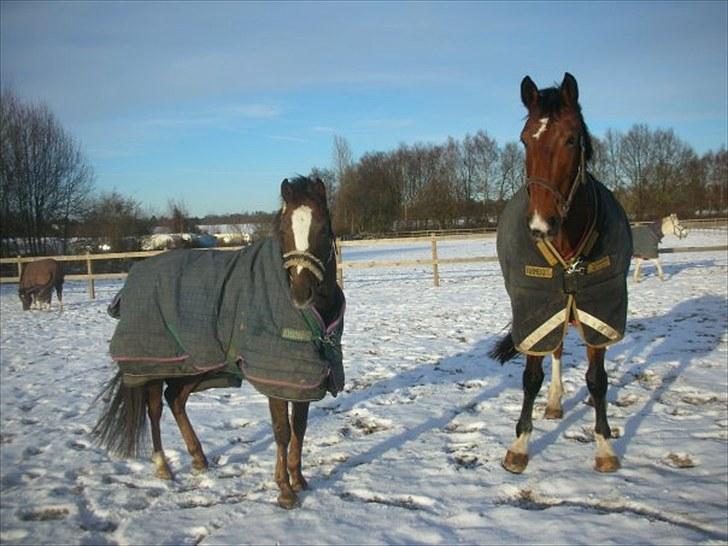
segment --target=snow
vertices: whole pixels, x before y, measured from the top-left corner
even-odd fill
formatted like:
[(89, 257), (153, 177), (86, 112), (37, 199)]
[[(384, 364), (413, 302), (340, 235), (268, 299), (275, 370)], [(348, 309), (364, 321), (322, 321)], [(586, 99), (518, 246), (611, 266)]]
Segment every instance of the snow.
[[(441, 287), (434, 288), (430, 267), (346, 270), (345, 287), (348, 303), (344, 340), (347, 392), (312, 405), (304, 450), (304, 472), (312, 489), (301, 494), (299, 508), (287, 512), (276, 505), (277, 489), (273, 477), (275, 451), (266, 399), (245, 383), (240, 390), (223, 389), (192, 395), (188, 411), (212, 465), (208, 473), (196, 475), (170, 412), (166, 409), (162, 424), (163, 442), (176, 479), (170, 483), (154, 478), (152, 461), (114, 459), (90, 443), (88, 434), (98, 415), (93, 400), (113, 370), (106, 351), (115, 323), (104, 310), (121, 283), (97, 282), (97, 301), (88, 301), (85, 283), (66, 283), (64, 312), (22, 311), (13, 285), (0, 288), (0, 461), (1, 465), (0, 542), (10, 544), (362, 544), (366, 543), (723, 544), (728, 540), (728, 300), (726, 251), (662, 255), (665, 283), (647, 263), (639, 285), (629, 279), (630, 300), (627, 336), (607, 352), (609, 420), (619, 437), (612, 443), (623, 465), (614, 475), (594, 472), (593, 409), (587, 403), (585, 352), (575, 330), (568, 335), (563, 359), (564, 419), (543, 420), (550, 368), (536, 404), (529, 468), (521, 475), (508, 474), (499, 464), (513, 438), (521, 404), (522, 358), (501, 367), (485, 355), (511, 318), (497, 262), (440, 267)], [(374, 247), (344, 249), (345, 260), (429, 257), (430, 245)], [(439, 256), (494, 256), (494, 240), (444, 242), (438, 245)], [(696, 231), (683, 241), (666, 237), (663, 247), (727, 244), (727, 231)]]

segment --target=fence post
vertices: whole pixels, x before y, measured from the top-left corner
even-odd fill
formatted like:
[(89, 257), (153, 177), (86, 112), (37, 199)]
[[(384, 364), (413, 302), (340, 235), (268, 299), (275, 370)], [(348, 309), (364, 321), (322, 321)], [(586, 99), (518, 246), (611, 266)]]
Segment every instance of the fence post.
[(20, 282), (21, 277), (22, 279), (22, 271), (23, 267), (22, 264), (21, 257), (19, 254), (17, 257), (17, 265), (19, 284)]
[(440, 284), (439, 273), (438, 260), (437, 247), (436, 236), (434, 232), (431, 235), (432, 261), (433, 272), (434, 282), (434, 286), (438, 288)]
[(337, 282), (340, 288), (343, 290), (344, 286), (343, 272), (343, 268), (338, 267), (342, 260), (341, 248), (340, 244), (340, 240), (337, 238), (335, 241), (335, 254), (337, 271), (336, 272), (337, 278)]
[(88, 286), (88, 293), (91, 300), (95, 299), (95, 285), (93, 277), (91, 254), (90, 250), (87, 250), (87, 264)]

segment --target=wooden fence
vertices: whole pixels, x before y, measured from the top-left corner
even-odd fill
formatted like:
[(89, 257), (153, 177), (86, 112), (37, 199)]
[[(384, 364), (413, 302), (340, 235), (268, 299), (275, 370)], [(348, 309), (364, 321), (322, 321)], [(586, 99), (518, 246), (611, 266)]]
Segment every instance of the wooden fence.
[[(336, 240), (337, 262), (337, 275), (340, 286), (344, 286), (344, 270), (351, 269), (391, 268), (422, 266), (427, 266), (432, 269), (434, 286), (440, 286), (440, 266), (447, 265), (498, 262), (497, 256), (478, 256), (442, 258), (438, 256), (438, 241), (467, 240), (479, 240), (494, 239), (495, 233), (489, 230), (457, 234), (433, 233), (427, 237), (417, 236), (392, 238), (386, 239)], [(85, 263), (86, 274), (70, 274), (65, 276), (66, 280), (78, 280), (87, 282), (88, 294), (91, 299), (95, 299), (95, 280), (124, 279), (128, 273), (94, 273), (93, 262), (101, 260), (108, 261), (119, 260), (142, 259), (165, 252), (167, 250), (118, 253), (90, 254), (66, 256), (48, 256), (58, 261)], [(424, 244), (430, 244), (431, 254), (429, 258), (409, 259), (357, 261), (345, 261), (342, 257), (342, 248), (406, 244)], [(17, 276), (0, 277), (0, 283), (17, 283), (22, 273), (23, 264), (40, 259), (39, 257), (0, 258), (0, 264), (17, 264)], [(683, 253), (728, 250), (728, 245), (712, 245), (714, 246), (664, 248), (658, 249), (661, 254)], [(703, 221), (695, 220), (682, 223), (690, 229), (713, 229), (727, 227), (728, 219)], [(235, 251), (241, 247), (225, 247), (217, 250)]]

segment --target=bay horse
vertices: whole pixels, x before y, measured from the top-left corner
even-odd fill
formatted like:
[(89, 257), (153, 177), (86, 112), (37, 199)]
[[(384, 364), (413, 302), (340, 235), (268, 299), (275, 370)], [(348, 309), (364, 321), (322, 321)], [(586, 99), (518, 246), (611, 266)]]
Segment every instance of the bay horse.
[(664, 274), (659, 259), (658, 247), (664, 236), (668, 234), (674, 235), (680, 239), (687, 237), (688, 231), (679, 221), (676, 214), (672, 214), (649, 224), (636, 225), (631, 227), (633, 240), (633, 254), (635, 261), (634, 282), (640, 282), (640, 272), (643, 259), (653, 261), (657, 269), (660, 280), (664, 282)]
[(288, 509), (297, 505), (297, 493), (308, 487), (300, 466), (310, 401), (322, 398), (328, 390), (335, 396), (344, 386), (340, 339), (343, 329), (344, 295), (336, 283), (336, 254), (325, 188), (320, 179), (299, 178), (281, 183), (282, 204), (271, 237), (236, 252), (209, 250), (172, 250), (134, 265), (122, 290), (109, 307), (110, 315), (120, 318), (109, 348), (120, 369), (99, 396), (106, 404), (91, 434), (98, 444), (121, 456), (134, 456), (144, 451), (147, 413), (151, 423), (152, 446), (157, 478), (172, 479), (172, 473), (164, 454), (160, 430), (163, 391), (190, 454), (194, 471), (205, 471), (209, 463), (184, 408), (191, 393), (210, 387), (239, 386), (244, 378), (268, 398), (274, 436), (277, 447), (275, 479), (280, 491), (277, 504)]
[(45, 305), (50, 310), (53, 288), (55, 288), (60, 310), (63, 310), (62, 294), (64, 279), (63, 267), (57, 260), (46, 258), (27, 263), (23, 269), (20, 277), (18, 294), (22, 304), (23, 310), (29, 310), (31, 305), (41, 308)]
[(560, 86), (539, 90), (528, 75), (521, 81), (521, 99), (528, 112), (521, 136), (525, 151), (525, 184), (508, 203), (499, 221), (497, 236), (497, 252), (512, 307), (511, 331), (499, 341), (489, 355), (503, 363), (521, 353), (528, 355), (522, 381), (524, 396), (521, 413), (516, 428), (516, 439), (508, 450), (502, 464), (509, 472), (522, 473), (528, 464), (528, 443), (533, 430), (532, 419), (533, 404), (544, 379), (542, 364), (545, 355), (552, 354), (552, 374), (545, 415), (548, 420), (563, 417), (561, 372), (563, 343), (569, 324), (575, 325), (584, 340), (589, 363), (585, 378), (597, 416), (594, 432), (596, 444), (595, 470), (602, 472), (614, 472), (621, 466), (609, 442), (611, 433), (606, 410), (607, 376), (604, 366), (605, 348), (624, 336), (627, 304), (626, 278), (632, 251), (631, 235), (626, 214), (611, 192), (586, 170), (592, 154), (591, 140), (581, 112), (576, 79), (567, 72)]

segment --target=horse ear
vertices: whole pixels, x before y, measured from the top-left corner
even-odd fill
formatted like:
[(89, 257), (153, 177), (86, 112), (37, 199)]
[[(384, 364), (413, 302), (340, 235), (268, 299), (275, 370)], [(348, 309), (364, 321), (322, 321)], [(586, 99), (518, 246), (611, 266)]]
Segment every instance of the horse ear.
[(560, 89), (562, 96), (567, 104), (575, 105), (578, 101), (578, 87), (576, 79), (570, 73), (566, 72), (563, 79)]
[(313, 187), (315, 191), (322, 199), (326, 200), (326, 190), (325, 185), (321, 179), (321, 178), (317, 177), (314, 181), (314, 185)]
[(529, 76), (525, 76), (521, 83), (521, 95), (522, 101), (524, 105), (529, 110), (536, 104), (538, 97), (538, 89), (536, 85), (533, 81)]
[(291, 199), (292, 195), (292, 188), (287, 178), (285, 178), (281, 184), (281, 195), (284, 201), (287, 202)]

